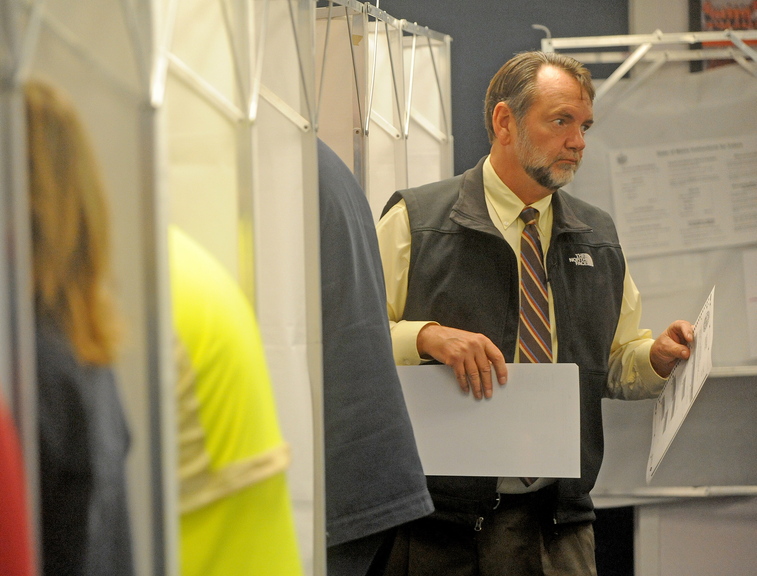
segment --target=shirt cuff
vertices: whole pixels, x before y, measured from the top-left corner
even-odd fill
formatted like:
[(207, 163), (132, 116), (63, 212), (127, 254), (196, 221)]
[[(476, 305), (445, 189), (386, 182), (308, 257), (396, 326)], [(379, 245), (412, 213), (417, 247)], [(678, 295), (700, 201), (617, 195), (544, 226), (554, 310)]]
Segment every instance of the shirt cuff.
[(651, 363), (650, 357), (650, 353), (654, 340), (650, 340), (639, 345), (635, 352), (636, 367), (639, 380), (644, 383), (644, 386), (652, 395), (657, 396), (661, 391), (667, 379), (662, 377), (656, 372)]
[(424, 361), (420, 356), (417, 349), (417, 338), (418, 334), (422, 328), (429, 324), (437, 324), (436, 322), (418, 321), (403, 321), (392, 324), (391, 331), (394, 359), (396, 365), (401, 366), (419, 365)]

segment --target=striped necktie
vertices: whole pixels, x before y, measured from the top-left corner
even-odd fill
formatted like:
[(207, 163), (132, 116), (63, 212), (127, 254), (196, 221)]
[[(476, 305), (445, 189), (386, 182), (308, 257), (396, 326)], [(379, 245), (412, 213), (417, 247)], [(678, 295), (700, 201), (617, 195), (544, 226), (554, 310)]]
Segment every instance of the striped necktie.
[(536, 222), (539, 212), (531, 207), (526, 207), (519, 216), (526, 224), (521, 239), (520, 319), (519, 328), (519, 353), (520, 363), (553, 362), (546, 277), (541, 246)]
[[(543, 263), (543, 255), (536, 222), (539, 212), (531, 207), (526, 207), (519, 216), (526, 224), (521, 239), (520, 319), (519, 324), (519, 362), (524, 363), (552, 362), (551, 334), (545, 269)], [(526, 486), (533, 484), (538, 478), (521, 477), (521, 482)]]

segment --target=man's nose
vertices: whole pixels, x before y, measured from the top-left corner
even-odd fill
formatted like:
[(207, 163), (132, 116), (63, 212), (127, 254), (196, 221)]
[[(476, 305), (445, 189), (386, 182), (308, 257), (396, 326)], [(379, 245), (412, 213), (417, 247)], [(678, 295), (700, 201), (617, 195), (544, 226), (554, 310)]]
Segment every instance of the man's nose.
[(585, 139), (585, 135), (581, 128), (572, 131), (568, 138), (566, 142), (566, 147), (571, 150), (581, 151), (586, 147)]

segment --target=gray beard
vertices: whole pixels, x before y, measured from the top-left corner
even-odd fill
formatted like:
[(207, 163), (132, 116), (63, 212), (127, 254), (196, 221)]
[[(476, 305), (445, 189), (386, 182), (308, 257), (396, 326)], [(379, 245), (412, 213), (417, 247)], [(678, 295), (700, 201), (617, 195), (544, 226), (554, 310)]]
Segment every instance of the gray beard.
[(547, 166), (528, 165), (523, 168), (529, 176), (540, 185), (549, 190), (555, 191), (571, 182), (574, 178), (575, 170), (569, 170), (561, 171), (562, 177), (557, 177), (551, 169)]
[(580, 163), (576, 165), (574, 169), (559, 170), (551, 169), (549, 159), (533, 145), (527, 131), (520, 126), (520, 135), (516, 147), (516, 154), (519, 161), (528, 175), (536, 182), (543, 187), (549, 190), (555, 191), (571, 182)]

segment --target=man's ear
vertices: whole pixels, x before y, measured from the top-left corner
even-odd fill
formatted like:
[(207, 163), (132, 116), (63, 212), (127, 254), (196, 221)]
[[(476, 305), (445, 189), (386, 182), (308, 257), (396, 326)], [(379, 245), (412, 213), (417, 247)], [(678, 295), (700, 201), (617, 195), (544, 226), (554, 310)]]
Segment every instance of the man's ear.
[(504, 102), (499, 102), (495, 107), (492, 114), (492, 125), (495, 136), (499, 144), (504, 145), (514, 141), (516, 135), (515, 132), (516, 126), (515, 119), (508, 105)]

